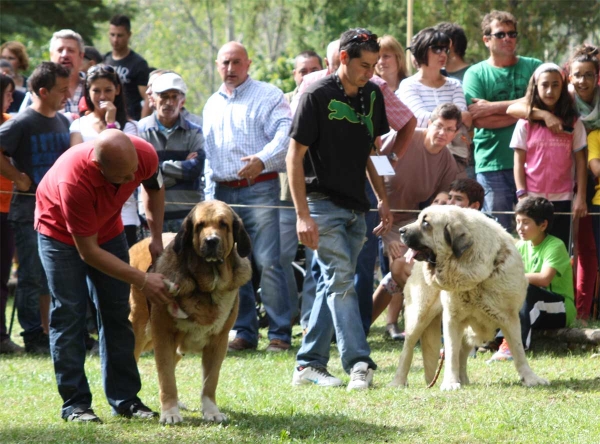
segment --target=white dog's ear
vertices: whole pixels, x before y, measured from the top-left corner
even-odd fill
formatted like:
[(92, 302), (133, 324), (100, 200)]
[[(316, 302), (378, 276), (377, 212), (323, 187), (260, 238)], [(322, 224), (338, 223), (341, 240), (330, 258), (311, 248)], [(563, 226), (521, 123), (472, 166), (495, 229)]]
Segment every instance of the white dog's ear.
[(467, 250), (472, 246), (474, 242), (472, 237), (466, 226), (457, 220), (447, 224), (444, 228), (444, 238), (446, 242), (451, 248), (455, 257), (460, 258), (464, 253)]

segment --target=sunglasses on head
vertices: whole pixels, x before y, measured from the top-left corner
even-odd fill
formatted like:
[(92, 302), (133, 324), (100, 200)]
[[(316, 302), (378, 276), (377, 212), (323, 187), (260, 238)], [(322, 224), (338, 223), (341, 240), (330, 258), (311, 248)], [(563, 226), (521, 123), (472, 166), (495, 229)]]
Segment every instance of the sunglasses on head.
[(113, 74), (115, 73), (115, 69), (110, 65), (101, 64), (97, 64), (89, 68), (87, 72), (88, 76), (90, 76), (98, 72), (104, 72), (108, 73)]
[(449, 53), (449, 48), (448, 46), (436, 45), (431, 45), (430, 47), (433, 53), (436, 54), (440, 54), (443, 52), (447, 54)]
[(488, 34), (488, 36), (492, 36), (498, 39), (503, 39), (507, 36), (512, 39), (513, 39), (517, 38), (518, 34), (518, 32), (516, 31), (510, 31), (508, 32), (499, 32), (492, 34)]
[(347, 43), (350, 43), (357, 42), (361, 43), (369, 41), (377, 41), (378, 37), (376, 34), (361, 33), (353, 36)]

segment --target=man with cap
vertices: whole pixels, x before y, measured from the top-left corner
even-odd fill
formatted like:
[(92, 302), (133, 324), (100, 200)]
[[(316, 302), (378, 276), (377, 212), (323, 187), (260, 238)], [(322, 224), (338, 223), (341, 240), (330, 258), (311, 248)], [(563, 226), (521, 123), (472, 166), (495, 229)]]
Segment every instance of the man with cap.
[(138, 124), (140, 137), (151, 143), (157, 152), (166, 190), (164, 224), (163, 231), (178, 231), (184, 218), (195, 204), (203, 200), (203, 175), (205, 158), (204, 145), (204, 139), (201, 127), (187, 119), (183, 116), (181, 111), (184, 104), (187, 87), (183, 79), (177, 73), (169, 72), (161, 75), (153, 80), (151, 93), (154, 106), (154, 110), (151, 115), (142, 119)]

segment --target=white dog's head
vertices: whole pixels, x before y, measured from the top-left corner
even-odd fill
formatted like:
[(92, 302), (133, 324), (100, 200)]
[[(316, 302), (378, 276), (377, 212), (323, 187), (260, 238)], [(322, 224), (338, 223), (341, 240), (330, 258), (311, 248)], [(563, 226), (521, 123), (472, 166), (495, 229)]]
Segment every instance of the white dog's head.
[(412, 250), (412, 254), (415, 260), (428, 262), (434, 268), (438, 261), (438, 255), (446, 255), (451, 254), (458, 259), (468, 250), (472, 247), (474, 240), (465, 217), (465, 212), (470, 215), (476, 211), (463, 209), (455, 206), (431, 206), (422, 211), (415, 222), (404, 227), (400, 231), (402, 242)]

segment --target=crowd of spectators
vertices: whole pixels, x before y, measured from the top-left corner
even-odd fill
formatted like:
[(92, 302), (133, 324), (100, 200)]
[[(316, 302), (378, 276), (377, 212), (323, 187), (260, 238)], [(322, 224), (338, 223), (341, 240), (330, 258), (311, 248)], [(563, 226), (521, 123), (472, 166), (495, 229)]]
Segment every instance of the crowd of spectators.
[[(418, 31), (408, 47), (416, 73), (408, 77), (403, 46), (391, 35), (378, 36), (363, 28), (351, 29), (327, 46), (325, 58), (309, 49), (296, 56), (292, 73), (297, 87), (287, 92), (251, 78), (248, 51), (240, 42), (229, 42), (220, 48), (216, 62), (223, 83), (196, 115), (185, 107), (188, 88), (182, 75), (168, 69), (154, 69), (129, 46), (132, 33), (128, 16), (113, 16), (108, 30), (112, 50), (103, 55), (71, 29), (55, 31), (49, 46), (50, 59), (31, 71), (24, 44), (6, 41), (0, 48), (2, 115), (0, 130), (0, 199), (2, 263), (0, 269), (0, 353), (52, 354), (57, 369), (65, 419), (90, 419), (85, 387), (67, 386), (73, 369), (58, 363), (74, 343), (65, 344), (65, 320), (75, 315), (89, 318), (83, 335), (98, 334), (101, 358), (107, 361), (106, 309), (91, 285), (87, 297), (71, 307), (57, 284), (57, 266), (41, 262), (61, 241), (78, 250), (87, 265), (151, 292), (154, 299), (169, 298), (158, 278), (143, 279), (114, 265), (128, 257), (102, 258), (95, 248), (111, 241), (104, 233), (121, 234), (129, 247), (145, 236), (178, 229), (190, 208), (202, 200), (219, 199), (235, 206), (252, 240), (255, 278), (241, 289), (236, 334), (229, 351), (256, 350), (259, 337), (258, 301), (263, 305), (271, 353), (290, 350), (294, 323), (302, 325), (302, 340), (292, 384), (340, 385), (342, 381), (327, 372), (330, 343), (335, 337), (344, 369), (351, 377), (349, 390), (369, 387), (377, 366), (370, 357), (368, 338), (371, 323), (388, 306), (386, 334), (395, 340), (404, 338), (398, 322), (402, 309), (402, 288), (412, 269), (398, 235), (399, 228), (415, 220), (418, 211), (431, 203), (443, 204), (455, 194), (481, 189), (481, 209), (514, 234), (514, 206), (525, 199), (545, 199), (558, 215), (543, 229), (576, 258), (577, 281), (572, 283), (577, 318), (585, 324), (592, 314), (600, 257), (600, 49), (587, 43), (575, 48), (564, 66), (517, 54), (518, 20), (509, 13), (495, 10), (482, 17), (481, 34), (490, 57), (472, 65), (465, 61), (467, 36), (458, 24), (444, 22)], [(112, 185), (121, 216), (108, 227), (75, 223), (65, 216), (65, 231), (50, 229), (39, 205), (49, 204), (44, 176), (62, 154), (85, 146), (110, 157), (92, 159)], [(112, 147), (117, 141), (130, 139), (138, 153), (153, 148), (159, 163), (154, 179), (106, 163), (121, 159)], [(24, 347), (13, 342), (6, 327), (6, 303), (13, 256), (17, 279), (15, 299)], [(114, 412), (144, 416), (148, 410), (132, 392), (126, 402), (114, 400)], [(376, 265), (384, 277), (374, 294)], [(123, 184), (138, 181), (127, 196), (122, 196)], [(567, 326), (576, 317), (567, 300)], [(304, 256), (304, 268), (298, 273), (295, 258)], [(551, 278), (541, 287), (554, 294)], [(163, 247), (156, 240), (153, 253), (159, 254)], [(566, 281), (560, 272), (561, 291)]]

